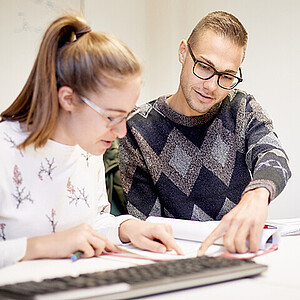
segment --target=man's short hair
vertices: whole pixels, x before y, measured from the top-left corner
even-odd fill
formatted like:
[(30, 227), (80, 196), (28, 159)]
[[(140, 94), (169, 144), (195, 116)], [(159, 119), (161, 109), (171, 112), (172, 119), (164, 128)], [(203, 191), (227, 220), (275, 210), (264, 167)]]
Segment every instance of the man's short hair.
[(245, 56), (246, 47), (247, 47), (248, 36), (247, 32), (244, 27), (241, 23), (236, 17), (229, 13), (221, 11), (216, 11), (210, 13), (199, 21), (200, 22), (196, 25), (188, 39), (188, 43), (192, 46), (196, 44), (200, 36), (208, 30), (212, 30), (217, 34), (221, 36), (229, 39), (235, 44), (239, 46), (244, 48), (243, 53), (243, 60)]

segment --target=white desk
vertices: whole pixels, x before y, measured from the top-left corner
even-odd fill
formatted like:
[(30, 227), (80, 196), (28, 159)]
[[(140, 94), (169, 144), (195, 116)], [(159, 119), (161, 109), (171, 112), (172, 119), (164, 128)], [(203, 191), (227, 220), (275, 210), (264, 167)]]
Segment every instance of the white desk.
[[(261, 275), (253, 278), (249, 278), (202, 287), (184, 290), (160, 295), (156, 295), (143, 298), (148, 300), (153, 299), (169, 299), (176, 300), (188, 298), (188, 300), (205, 298), (208, 299), (231, 299), (251, 300), (262, 299), (281, 300), (300, 299), (300, 236), (293, 236), (291, 237), (282, 237), (279, 244), (279, 249), (274, 252), (255, 258), (256, 262), (268, 265), (268, 270)], [(109, 269), (114, 269), (134, 265), (137, 260), (131, 260), (114, 257), (103, 258), (81, 259), (72, 264), (69, 259), (59, 260), (40, 260), (23, 262), (1, 269), (0, 270), (0, 285), (30, 280), (37, 280), (59, 276), (63, 276), (68, 274), (76, 276), (80, 273), (98, 271)]]
[(255, 258), (254, 261), (268, 265), (268, 270), (261, 275), (256, 277), (238, 280), (202, 287), (169, 293), (164, 295), (160, 295), (143, 298), (148, 300), (153, 299), (166, 300), (178, 300), (186, 299), (190, 300), (195, 299), (207, 299), (212, 300), (216, 299), (245, 300), (256, 300), (260, 299), (281, 300), (300, 300), (300, 236), (282, 237), (277, 251)]

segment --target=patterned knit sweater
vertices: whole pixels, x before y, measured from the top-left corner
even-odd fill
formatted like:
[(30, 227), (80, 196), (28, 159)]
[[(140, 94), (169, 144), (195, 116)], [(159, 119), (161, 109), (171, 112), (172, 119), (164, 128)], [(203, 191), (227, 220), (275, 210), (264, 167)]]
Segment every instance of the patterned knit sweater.
[(120, 141), (120, 151), (119, 155), (122, 183), (129, 213), (141, 219), (145, 219), (149, 216), (159, 216), (206, 221), (211, 220), (219, 220), (234, 207), (238, 204), (244, 192), (260, 187), (268, 188), (271, 202), (284, 188), (291, 175), (286, 154), (273, 130), (272, 122), (266, 115), (260, 106), (253, 97), (240, 90), (234, 90), (220, 103), (215, 106), (204, 116), (188, 117), (180, 114), (171, 109), (166, 102), (166, 95), (143, 105), (141, 112), (129, 121), (127, 126), (128, 131), (127, 136)]

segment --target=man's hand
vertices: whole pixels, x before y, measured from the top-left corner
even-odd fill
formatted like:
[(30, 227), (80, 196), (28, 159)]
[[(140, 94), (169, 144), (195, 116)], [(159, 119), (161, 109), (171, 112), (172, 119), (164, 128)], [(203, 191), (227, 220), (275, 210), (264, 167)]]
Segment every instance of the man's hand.
[(134, 219), (130, 219), (123, 222), (120, 227), (119, 235), (122, 242), (130, 242), (137, 247), (142, 249), (147, 250), (154, 252), (164, 253), (169, 250), (175, 250), (177, 254), (183, 254), (182, 250), (179, 247), (174, 239), (171, 226), (167, 224), (156, 224)]
[[(209, 246), (213, 244), (217, 240), (223, 236), (223, 239), (225, 248), (230, 252), (235, 253), (235, 252), (244, 253), (248, 251), (253, 252), (258, 251), (260, 238), (268, 213), (268, 207), (269, 191), (264, 188), (259, 188), (254, 190), (249, 191), (243, 195), (239, 204), (223, 217), (220, 223), (210, 235), (204, 241), (198, 251), (198, 255), (204, 255)], [(247, 245), (246, 241), (248, 241), (249, 248)]]

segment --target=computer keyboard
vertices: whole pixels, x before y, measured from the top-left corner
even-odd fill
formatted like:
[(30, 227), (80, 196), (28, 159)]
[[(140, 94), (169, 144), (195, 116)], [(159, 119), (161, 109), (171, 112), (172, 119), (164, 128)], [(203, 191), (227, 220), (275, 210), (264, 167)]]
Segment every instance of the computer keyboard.
[(206, 285), (235, 279), (257, 275), (267, 269), (266, 265), (258, 264), (252, 261), (246, 260), (231, 259), (220, 257), (211, 257), (204, 256), (200, 257), (158, 262), (145, 265), (93, 273), (83, 274), (77, 277), (68, 276), (64, 277), (44, 280), (41, 282), (27, 282), (10, 285), (0, 286), (0, 299), (32, 299), (43, 300), (96, 299), (129, 299), (188, 288)]

